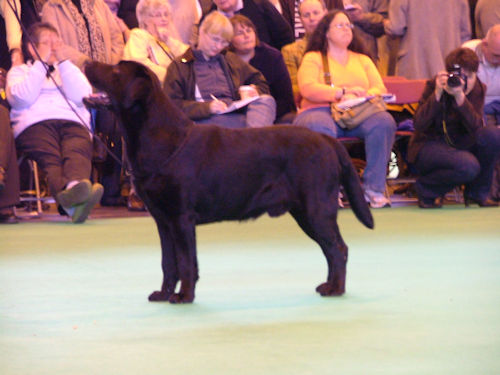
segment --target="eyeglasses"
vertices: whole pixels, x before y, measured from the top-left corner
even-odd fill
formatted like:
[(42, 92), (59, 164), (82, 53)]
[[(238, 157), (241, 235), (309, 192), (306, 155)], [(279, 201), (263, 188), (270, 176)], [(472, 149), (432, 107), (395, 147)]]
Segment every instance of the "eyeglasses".
[(210, 34), (207, 33), (208, 38), (215, 44), (223, 48), (227, 47), (229, 44), (229, 43), (226, 39)]
[(167, 12), (159, 12), (157, 13), (153, 13), (149, 14), (149, 17), (152, 18), (169, 18), (170, 16), (171, 15)]
[(355, 26), (351, 23), (340, 23), (338, 24), (332, 24), (331, 27), (333, 27), (337, 29), (341, 29), (346, 28), (353, 29), (354, 27)]

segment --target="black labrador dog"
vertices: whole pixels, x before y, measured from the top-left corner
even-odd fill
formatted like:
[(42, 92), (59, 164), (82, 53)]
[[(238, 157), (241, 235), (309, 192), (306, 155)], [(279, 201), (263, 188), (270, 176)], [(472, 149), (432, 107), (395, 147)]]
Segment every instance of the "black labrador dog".
[[(216, 126), (196, 125), (167, 98), (154, 74), (143, 65), (129, 61), (123, 61), (114, 66), (95, 62), (89, 63), (84, 70), (91, 84), (108, 94), (110, 109), (115, 112), (123, 129), (127, 154), (131, 166), (136, 189), (156, 222), (161, 241), (163, 280), (161, 290), (153, 292), (149, 297), (150, 301), (169, 301), (173, 303), (188, 303), (194, 301), (198, 270), (196, 248), (195, 225), (228, 220), (247, 220), (267, 213), (273, 217), (289, 212), (306, 234), (319, 244), (328, 262), (328, 280), (315, 289), (323, 296), (342, 295), (345, 291), (346, 266), (348, 249), (341, 236), (336, 222), (340, 183), (344, 186), (348, 199), (358, 219), (367, 227), (373, 228), (373, 218), (364, 197), (358, 176), (344, 147), (335, 139), (303, 128), (290, 126), (277, 126), (255, 129), (227, 129)], [(180, 289), (176, 293), (176, 286), (180, 280)]]

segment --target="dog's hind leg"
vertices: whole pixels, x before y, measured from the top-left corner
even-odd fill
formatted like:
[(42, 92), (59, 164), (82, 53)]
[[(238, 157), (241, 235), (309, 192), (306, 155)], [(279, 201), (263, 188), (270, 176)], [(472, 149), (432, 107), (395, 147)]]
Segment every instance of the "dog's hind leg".
[(149, 301), (167, 301), (174, 292), (179, 279), (177, 265), (177, 260), (173, 241), (169, 226), (162, 223), (157, 223), (158, 230), (161, 242), (162, 254), (162, 262), (161, 262), (163, 274), (163, 281), (161, 290), (153, 292), (149, 297)]
[(198, 267), (196, 249), (195, 222), (186, 215), (184, 215), (171, 222), (170, 227), (174, 244), (177, 264), (177, 268), (180, 281), (180, 288), (178, 293), (174, 293), (169, 297), (169, 302), (174, 303), (192, 303), (195, 297), (195, 286), (198, 279)]
[(346, 268), (348, 253), (348, 248), (341, 236), (336, 220), (336, 214), (326, 215), (319, 213), (312, 215), (308, 215), (292, 209), (290, 212), (305, 233), (319, 244), (326, 258), (328, 266), (328, 270), (327, 281), (319, 285), (315, 290), (323, 296), (338, 296), (345, 293)]

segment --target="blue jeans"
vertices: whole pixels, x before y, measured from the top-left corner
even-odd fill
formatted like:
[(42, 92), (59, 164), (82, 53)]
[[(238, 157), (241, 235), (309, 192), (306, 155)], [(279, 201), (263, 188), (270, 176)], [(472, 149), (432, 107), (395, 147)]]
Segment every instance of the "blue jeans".
[(363, 175), (364, 188), (379, 192), (385, 192), (387, 167), (394, 140), (396, 128), (396, 124), (392, 116), (387, 112), (381, 112), (373, 115), (366, 120), (357, 127), (353, 129), (349, 130), (341, 128), (335, 123), (331, 115), (331, 111), (329, 107), (321, 107), (306, 110), (297, 115), (293, 124), (296, 125), (306, 127), (314, 131), (329, 135), (335, 138), (346, 137), (356, 137), (364, 140), (365, 147), (366, 159), (367, 165)]
[(273, 125), (276, 115), (276, 103), (274, 98), (269, 95), (261, 95), (260, 98), (250, 103), (246, 108), (246, 113), (234, 112), (218, 115), (213, 115), (209, 118), (195, 121), (196, 124), (213, 124), (228, 128), (255, 128)]
[(500, 128), (490, 126), (479, 129), (476, 136), (478, 142), (468, 150), (461, 150), (453, 148), (443, 141), (427, 141), (419, 152), (415, 164), (419, 176), (417, 180), (416, 187), (419, 198), (424, 199), (432, 199), (443, 196), (457, 186), (465, 184), (464, 196), (482, 200), (487, 199), (492, 182), (495, 163), (500, 153)]
[(496, 125), (500, 124), (500, 101), (494, 101), (487, 104), (484, 107), (484, 114), (494, 116), (496, 120)]

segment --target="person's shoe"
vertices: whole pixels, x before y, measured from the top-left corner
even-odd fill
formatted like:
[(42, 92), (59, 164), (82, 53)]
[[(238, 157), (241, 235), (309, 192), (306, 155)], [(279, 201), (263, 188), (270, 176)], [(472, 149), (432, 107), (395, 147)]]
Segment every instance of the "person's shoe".
[(135, 211), (139, 212), (142, 211), (146, 211), (145, 205), (138, 195), (136, 193), (132, 192), (131, 192), (128, 197), (127, 206), (128, 210), (131, 211)]
[(390, 201), (383, 193), (374, 191), (366, 188), (365, 193), (365, 200), (369, 203), (371, 208), (377, 208), (390, 207), (391, 204)]
[(84, 223), (93, 207), (98, 204), (102, 197), (104, 192), (104, 189), (102, 185), (98, 183), (92, 184), (90, 195), (87, 201), (74, 207), (74, 211), (72, 215), (72, 223)]
[(418, 201), (418, 205), (419, 207), (424, 209), (441, 208), (442, 206), (442, 199), (440, 198), (435, 199), (429, 198), (420, 198), (419, 196)]
[(340, 208), (344, 208), (344, 204), (342, 199), (343, 197), (343, 195), (341, 191), (339, 191), (338, 200), (338, 207)]
[(87, 201), (91, 193), (92, 187), (92, 183), (87, 179), (86, 179), (80, 181), (69, 189), (62, 190), (61, 192), (57, 193), (56, 198), (57, 202), (64, 208), (70, 208), (74, 206), (79, 205)]
[(498, 207), (499, 203), (493, 199), (487, 198), (483, 200), (476, 199), (471, 197), (464, 197), (465, 208), (466, 207), (467, 207), (472, 203), (478, 204), (481, 207)]
[(13, 207), (8, 207), (10, 208), (5, 208), (0, 210), (0, 224), (15, 224), (19, 223), (17, 218), (14, 214)]

